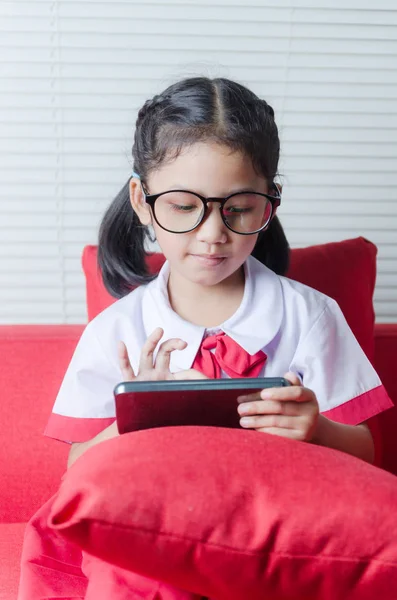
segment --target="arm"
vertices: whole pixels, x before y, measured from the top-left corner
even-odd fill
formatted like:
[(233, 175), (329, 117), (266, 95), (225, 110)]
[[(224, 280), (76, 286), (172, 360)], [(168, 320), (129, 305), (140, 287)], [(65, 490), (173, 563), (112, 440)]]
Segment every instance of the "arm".
[[(118, 351), (118, 359), (121, 375), (124, 381), (131, 381), (135, 379), (149, 380), (153, 378), (154, 369), (152, 355), (163, 333), (162, 329), (157, 329), (148, 338), (142, 350), (139, 376), (136, 378), (130, 363), (126, 346), (123, 342), (119, 342)], [(106, 440), (111, 439), (120, 435), (117, 426), (117, 422), (115, 421), (109, 426), (94, 437), (84, 442), (72, 444), (68, 457), (67, 468), (70, 468), (78, 458), (84, 454), (88, 449)], [(163, 370), (158, 378), (165, 379), (171, 376), (168, 370), (170, 352), (179, 347), (183, 347), (184, 342), (180, 340), (169, 340), (161, 345), (158, 355), (158, 362), (161, 363)], [(101, 371), (100, 366), (95, 369), (92, 369), (96, 381)], [(101, 347), (98, 341), (94, 348)], [(90, 356), (92, 353), (85, 353), (84, 356)], [(77, 379), (74, 374), (73, 380)], [(87, 393), (84, 389), (83, 393)]]
[(320, 445), (342, 451), (362, 459), (370, 463), (374, 463), (374, 444), (371, 433), (367, 425), (364, 423), (355, 426), (342, 424), (332, 421), (320, 414), (317, 423), (311, 442)]
[(68, 456), (67, 468), (70, 468), (74, 462), (90, 448), (94, 446), (103, 441), (119, 436), (116, 421), (108, 427), (93, 438), (85, 442), (79, 443), (73, 443)]
[[(142, 349), (139, 372), (137, 376), (135, 375), (128, 356), (127, 348), (123, 342), (119, 342), (118, 356), (121, 373), (124, 381), (142, 380), (145, 381), (163, 379), (198, 379), (202, 378), (206, 379), (206, 376), (195, 370), (191, 369), (174, 374), (169, 372), (170, 354), (175, 350), (184, 348), (187, 344), (179, 339), (171, 339), (166, 341), (161, 344), (155, 361), (153, 361), (153, 353), (159, 342), (163, 334), (162, 328), (157, 328), (148, 338)], [(85, 442), (72, 444), (69, 454), (67, 467), (70, 468), (74, 462), (90, 448), (105, 440), (111, 439), (119, 435), (116, 421), (109, 426), (93, 438)]]
[(243, 427), (252, 428), (258, 431), (324, 446), (350, 454), (370, 463), (374, 463), (375, 453), (373, 439), (368, 427), (365, 423), (356, 426), (342, 424), (332, 421), (319, 413), (319, 407), (317, 399), (313, 391), (302, 386), (298, 377), (294, 374), (289, 372), (284, 376), (292, 383), (290, 387), (282, 388), (266, 389), (258, 394), (238, 398), (239, 404), (238, 411), (241, 417), (240, 423)]

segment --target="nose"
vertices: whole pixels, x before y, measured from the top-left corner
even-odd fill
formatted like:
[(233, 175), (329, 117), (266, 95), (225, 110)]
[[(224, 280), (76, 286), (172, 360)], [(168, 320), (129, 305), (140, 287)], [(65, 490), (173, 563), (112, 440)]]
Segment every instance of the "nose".
[(220, 212), (220, 207), (219, 202), (210, 202), (208, 205), (207, 213), (203, 221), (197, 229), (197, 240), (208, 244), (225, 243), (227, 240), (228, 231), (222, 219)]

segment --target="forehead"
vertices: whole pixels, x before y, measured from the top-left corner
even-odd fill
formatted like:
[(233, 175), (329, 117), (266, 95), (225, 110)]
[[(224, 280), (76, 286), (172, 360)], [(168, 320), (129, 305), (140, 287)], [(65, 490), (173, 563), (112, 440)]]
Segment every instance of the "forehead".
[(265, 179), (256, 173), (249, 157), (239, 152), (232, 151), (229, 147), (212, 142), (202, 142), (190, 146), (182, 151), (178, 157), (163, 165), (149, 176), (148, 183), (151, 193), (161, 191), (176, 186), (196, 191), (205, 195), (226, 195), (235, 189), (239, 189), (246, 186), (253, 187), (259, 191), (266, 186)]

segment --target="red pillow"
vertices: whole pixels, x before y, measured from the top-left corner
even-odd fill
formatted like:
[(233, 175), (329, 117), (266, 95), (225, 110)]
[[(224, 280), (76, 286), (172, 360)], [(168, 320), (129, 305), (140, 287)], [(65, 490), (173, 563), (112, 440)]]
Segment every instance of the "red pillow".
[(124, 569), (218, 600), (309, 599), (325, 600), (390, 598), (397, 581), (397, 480), (394, 476), (341, 452), (268, 434), (219, 428), (175, 427), (134, 432), (103, 442), (80, 457), (66, 474), (53, 504), (48, 524), (88, 553)]
[[(321, 291), (336, 300), (358, 341), (368, 357), (372, 360), (374, 348), (374, 319), (373, 298), (376, 276), (376, 259), (377, 249), (375, 245), (360, 236), (359, 238), (298, 249), (291, 250), (291, 262), (288, 277)], [(84, 247), (82, 263), (86, 279), (88, 318), (90, 320), (116, 300), (106, 290), (103, 284), (102, 277), (97, 265), (97, 245)], [(164, 262), (164, 255), (154, 254), (147, 259), (151, 273), (157, 273)]]

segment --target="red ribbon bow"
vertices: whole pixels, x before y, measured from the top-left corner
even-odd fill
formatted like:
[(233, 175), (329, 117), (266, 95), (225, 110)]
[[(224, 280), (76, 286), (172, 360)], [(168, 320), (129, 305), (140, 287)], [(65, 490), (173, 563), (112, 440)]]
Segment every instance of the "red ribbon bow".
[[(196, 369), (210, 378), (215, 379), (221, 378), (221, 369), (232, 378), (245, 377), (258, 377), (268, 356), (261, 350), (255, 354), (251, 355), (232, 339), (223, 332), (221, 332), (208, 337), (203, 340), (191, 368)], [(215, 352), (210, 351), (215, 348)]]

